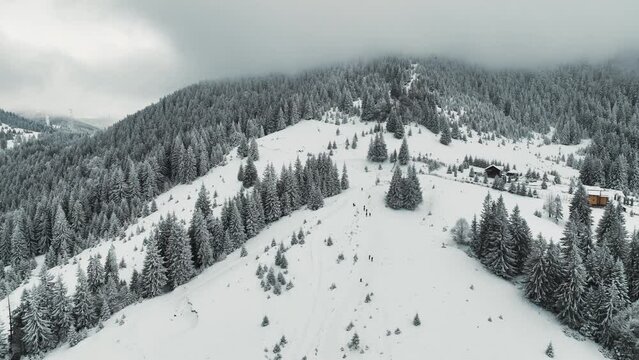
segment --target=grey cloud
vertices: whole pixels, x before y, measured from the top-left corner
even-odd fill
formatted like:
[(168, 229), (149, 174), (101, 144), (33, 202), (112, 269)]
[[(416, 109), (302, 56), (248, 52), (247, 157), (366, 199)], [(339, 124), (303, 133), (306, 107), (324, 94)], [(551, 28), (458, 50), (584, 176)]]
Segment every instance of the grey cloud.
[[(602, 61), (626, 52), (639, 51), (639, 1), (552, 0), (470, 0), (434, 1), (400, 0), (306, 0), (197, 0), (183, 1), (161, 0), (105, 0), (100, 3), (100, 11), (132, 21), (143, 21), (168, 39), (174, 59), (170, 66), (161, 63), (161, 55), (147, 54), (100, 67), (77, 64), (64, 60), (64, 54), (54, 54), (51, 63), (62, 63), (70, 82), (87, 91), (95, 90), (90, 102), (99, 116), (106, 111), (117, 114), (123, 114), (142, 107), (173, 90), (196, 81), (277, 72), (292, 72), (327, 63), (390, 54), (451, 56), (493, 67), (513, 66), (531, 67), (576, 61)], [(39, 76), (28, 75), (31, 70), (25, 66), (13, 66), (8, 69), (0, 59), (0, 81), (20, 84), (23, 89), (47, 81), (48, 64), (43, 64)], [(73, 6), (73, 1), (66, 1), (64, 6)], [(0, 84), (0, 108), (3, 89)]]

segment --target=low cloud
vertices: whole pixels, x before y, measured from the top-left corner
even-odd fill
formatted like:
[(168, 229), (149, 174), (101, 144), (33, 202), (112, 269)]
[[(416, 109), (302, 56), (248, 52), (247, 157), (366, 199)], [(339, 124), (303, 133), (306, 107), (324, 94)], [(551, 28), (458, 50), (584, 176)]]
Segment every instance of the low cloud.
[[(73, 109), (83, 116), (108, 116), (117, 118), (134, 111), (178, 88), (196, 81), (277, 72), (292, 72), (327, 63), (390, 54), (450, 56), (492, 67), (532, 67), (579, 61), (603, 61), (627, 52), (639, 51), (639, 2), (634, 1), (460, 0), (441, 2), (409, 0), (382, 1), (344, 0), (305, 1), (293, 0), (194, 0), (182, 2), (166, 0), (98, 0), (95, 4), (68, 0), (49, 0), (46, 7), (37, 11), (37, 20), (45, 25), (31, 29), (15, 29), (20, 24), (0, 25), (0, 106), (13, 110), (35, 110), (57, 112)], [(11, 3), (7, 10), (28, 16), (32, 0), (2, 0)], [(56, 46), (37, 39), (49, 33)]]

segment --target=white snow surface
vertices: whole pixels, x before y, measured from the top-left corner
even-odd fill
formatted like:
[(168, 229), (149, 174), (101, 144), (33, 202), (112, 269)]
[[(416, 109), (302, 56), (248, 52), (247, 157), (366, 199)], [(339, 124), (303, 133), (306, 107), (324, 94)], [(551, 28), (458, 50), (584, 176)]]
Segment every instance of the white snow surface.
[[(348, 358), (385, 359), (546, 359), (545, 348), (552, 341), (556, 359), (603, 359), (596, 343), (567, 336), (564, 328), (552, 315), (526, 300), (518, 286), (493, 275), (451, 242), (449, 229), (460, 216), (469, 219), (480, 212), (483, 198), (489, 191), (494, 198), (502, 194), (509, 211), (518, 203), (533, 232), (558, 241), (564, 224), (533, 216), (534, 210), (541, 210), (546, 193), (542, 190), (538, 199), (492, 191), (483, 185), (468, 183), (468, 172), (459, 173), (457, 178), (445, 174), (445, 168), (429, 175), (425, 164), (417, 163), (425, 202), (415, 211), (393, 211), (384, 206), (384, 195), (392, 175), (392, 164), (385, 162), (380, 171), (377, 164), (365, 160), (370, 136), (362, 137), (360, 133), (373, 127), (353, 119), (352, 123), (337, 125), (318, 121), (306, 121), (258, 140), (260, 157), (256, 164), (261, 174), (269, 161), (278, 169), (300, 157), (325, 151), (328, 141), (337, 141), (334, 159), (340, 169), (344, 162), (349, 171), (350, 189), (325, 201), (325, 206), (318, 211), (300, 210), (274, 223), (246, 243), (249, 256), (241, 258), (238, 251), (210, 267), (188, 283), (167, 294), (125, 308), (104, 323), (105, 327), (70, 349), (66, 344), (48, 354), (46, 359), (273, 359), (273, 347), (283, 334), (289, 342), (282, 350), (283, 359), (340, 359), (345, 353)], [(144, 256), (142, 242), (154, 223), (171, 212), (188, 223), (201, 185), (219, 194), (217, 203), (237, 193), (242, 185), (235, 179), (240, 162), (233, 152), (225, 166), (217, 167), (191, 184), (177, 186), (156, 199), (159, 210), (126, 229), (128, 240), (105, 240), (98, 246), (76, 256), (70, 264), (49, 270), (54, 276), (60, 274), (73, 292), (77, 262), (85, 268), (90, 254), (102, 253), (103, 259), (112, 243), (127, 265), (120, 275), (129, 279), (133, 268), (141, 269)], [(541, 172), (556, 169), (566, 182), (578, 172), (544, 158), (572, 153), (584, 146), (539, 146), (542, 140), (501, 144), (501, 139), (479, 145), (476, 134), (466, 143), (456, 140), (444, 147), (430, 131), (411, 124), (412, 134), (408, 139), (411, 155), (427, 154), (448, 164), (461, 163), (465, 154), (516, 164), (518, 171), (525, 172), (528, 167)], [(290, 235), (301, 228), (308, 233), (305, 245), (294, 245), (285, 253), (289, 263), (287, 278), (296, 286), (278, 296), (263, 291), (255, 274), (258, 264), (273, 265), (276, 248), (263, 252), (273, 239), (290, 247)], [(363, 353), (349, 350), (346, 345), (356, 331), (360, 337)], [(552, 186), (545, 192), (562, 194), (567, 215), (567, 185)], [(36, 277), (10, 295), (14, 308), (23, 289), (37, 282)], [(343, 143), (358, 133), (358, 149), (345, 150)], [(385, 134), (389, 152), (400, 147), (401, 141)], [(422, 325), (416, 328), (411, 321), (418, 312)], [(638, 222), (627, 215), (628, 227), (630, 231)], [(6, 301), (1, 302), (0, 311), (6, 321)], [(268, 315), (270, 326), (260, 327), (263, 316)], [(323, 241), (330, 236), (335, 244), (329, 247)], [(597, 221), (603, 210), (595, 209), (594, 217)], [(372, 302), (364, 303), (366, 294), (371, 294)], [(338, 255), (343, 253), (345, 260), (338, 264)], [(138, 225), (146, 230), (136, 236)], [(372, 215), (365, 216), (364, 205)], [(345, 331), (351, 321), (354, 329)], [(124, 325), (115, 324), (123, 317)]]

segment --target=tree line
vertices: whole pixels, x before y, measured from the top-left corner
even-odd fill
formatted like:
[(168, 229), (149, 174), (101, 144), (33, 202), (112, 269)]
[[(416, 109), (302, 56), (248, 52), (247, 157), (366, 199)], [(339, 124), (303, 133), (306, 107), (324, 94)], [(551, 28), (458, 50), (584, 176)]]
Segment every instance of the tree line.
[(570, 211), (563, 235), (558, 244), (547, 241), (540, 236), (534, 238), (517, 205), (509, 216), (501, 196), (495, 202), (487, 194), (479, 221), (476, 216), (467, 230), (465, 226), (456, 225), (453, 234), (467, 234), (473, 254), (492, 272), (506, 279), (521, 278), (524, 284), (524, 292), (527, 298), (555, 314), (564, 324), (601, 344), (612, 352), (616, 359), (636, 359), (639, 354), (639, 325), (639, 251), (639, 233), (632, 233), (629, 242), (621, 205), (616, 205), (611, 202), (606, 206), (603, 216), (593, 232), (593, 222), (585, 188), (579, 183), (569, 206)]

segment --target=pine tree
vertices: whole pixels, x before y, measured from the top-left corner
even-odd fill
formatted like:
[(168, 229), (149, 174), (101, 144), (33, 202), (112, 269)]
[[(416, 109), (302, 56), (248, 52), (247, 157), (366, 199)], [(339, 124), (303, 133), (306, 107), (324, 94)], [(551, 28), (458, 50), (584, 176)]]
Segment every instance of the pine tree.
[(322, 207), (323, 207), (324, 203), (323, 199), (324, 197), (318, 185), (314, 183), (311, 185), (311, 189), (309, 195), (308, 203), (307, 205), (310, 210), (316, 210)]
[(244, 158), (248, 156), (249, 150), (249, 149), (246, 137), (244, 136), (242, 136), (237, 150), (238, 156), (243, 159)]
[(150, 240), (147, 245), (146, 252), (141, 278), (141, 295), (146, 298), (150, 298), (162, 294), (164, 286), (167, 284), (166, 270), (163, 264), (163, 260), (158, 251), (156, 244), (154, 240)]
[(244, 188), (248, 188), (254, 185), (258, 179), (258, 175), (257, 170), (254, 163), (253, 157), (249, 157), (247, 161), (247, 163), (243, 173), (243, 178), (242, 180)]
[(408, 147), (406, 138), (404, 136), (398, 155), (398, 160), (400, 165), (404, 165), (408, 164), (409, 159), (410, 159)]
[(549, 343), (546, 349), (545, 354), (550, 358), (554, 358), (554, 350), (552, 344), (553, 343)]
[(367, 156), (368, 160), (376, 162), (384, 162), (388, 157), (388, 153), (385, 141), (381, 133), (377, 133), (370, 143)]
[(404, 193), (403, 200), (404, 201), (403, 206), (406, 209), (410, 210), (414, 210), (417, 206), (423, 202), (423, 198), (420, 184), (415, 166), (408, 167), (407, 178), (402, 180)]
[(226, 245), (228, 246), (225, 253), (229, 254), (236, 249), (238, 249), (246, 240), (246, 236), (242, 222), (242, 218), (236, 203), (237, 202), (233, 201), (231, 207), (231, 215), (228, 230), (227, 228), (230, 238), (230, 243)]
[(55, 217), (55, 219), (52, 231), (52, 235), (51, 246), (56, 256), (65, 252), (68, 254), (68, 249), (65, 247), (72, 243), (72, 236), (70, 228), (66, 218), (66, 214), (60, 205), (58, 205)]
[(244, 168), (242, 164), (240, 164), (240, 165), (237, 176), (237, 180), (241, 182), (245, 181), (244, 180)]
[(67, 295), (67, 289), (61, 277), (59, 276), (54, 284), (52, 298), (51, 318), (52, 330), (58, 342), (66, 342), (70, 326), (73, 326), (73, 307), (70, 299)]
[(451, 137), (450, 127), (447, 121), (443, 121), (442, 132), (440, 138), (440, 143), (444, 145), (448, 145), (452, 142)]
[(401, 119), (399, 118), (398, 117), (397, 121), (394, 132), (393, 131), (395, 139), (401, 139), (404, 137), (405, 133), (404, 125)]
[(208, 192), (204, 186), (204, 184), (202, 184), (198, 193), (198, 196), (195, 205), (196, 212), (198, 209), (202, 214), (205, 219), (211, 214), (211, 205)]
[(167, 255), (168, 264), (167, 269), (168, 284), (173, 288), (175, 288), (185, 283), (192, 278), (194, 271), (191, 246), (190, 242), (182, 226), (176, 223), (174, 223), (169, 241)]
[(481, 260), (484, 256), (486, 251), (486, 247), (488, 240), (488, 235), (490, 228), (492, 224), (493, 214), (492, 201), (489, 192), (484, 199), (482, 212), (480, 216), (480, 220), (477, 240), (473, 244), (473, 249), (477, 257)]
[(544, 306), (548, 304), (554, 293), (553, 289), (556, 284), (551, 284), (550, 276), (548, 276), (548, 263), (545, 248), (545, 244), (537, 242), (533, 246), (530, 255), (527, 260), (524, 270), (524, 292), (527, 298), (537, 304)]
[(346, 165), (345, 164), (343, 165), (342, 176), (340, 182), (340, 186), (342, 190), (347, 190), (349, 187), (349, 182)]
[(259, 159), (259, 152), (258, 145), (255, 138), (252, 138), (250, 142), (250, 145), (248, 153), (249, 158), (253, 161), (258, 161)]
[(110, 246), (105, 262), (104, 269), (105, 283), (111, 279), (115, 283), (119, 283), (119, 270), (118, 265), (117, 258), (114, 245)]
[(526, 260), (530, 255), (532, 243), (532, 236), (526, 221), (520, 215), (520, 211), (518, 206), (515, 207), (509, 220), (509, 231), (516, 253), (518, 274), (522, 271)]
[(22, 339), (30, 353), (37, 353), (48, 349), (54, 346), (53, 334), (49, 317), (48, 310), (38, 297), (36, 293), (39, 289), (35, 289), (29, 296), (29, 300), (24, 304), (23, 313), (23, 325), (22, 329), (23, 333)]
[(402, 173), (400, 167), (396, 165), (393, 175), (388, 192), (387, 192), (385, 201), (387, 206), (392, 209), (399, 209), (403, 208), (404, 204), (404, 196), (405, 192), (403, 187), (404, 183), (402, 177)]
[(614, 259), (625, 258), (627, 251), (627, 243), (626, 239), (627, 233), (625, 227), (625, 221), (622, 210), (620, 206), (616, 206), (609, 202), (604, 211), (604, 213), (596, 229), (597, 242), (598, 246), (603, 244), (607, 245)]
[(557, 294), (556, 307), (559, 318), (572, 328), (578, 329), (582, 323), (583, 317), (584, 298), (586, 290), (587, 276), (577, 244), (573, 243), (568, 254), (563, 258), (562, 271), (565, 275), (564, 279), (559, 284), (556, 294)]
[(421, 322), (418, 314), (416, 314), (413, 320), (413, 325), (416, 326), (420, 326), (421, 324)]
[(603, 287), (603, 297), (600, 301), (597, 313), (598, 317), (599, 330), (597, 338), (602, 343), (607, 346), (612, 345), (614, 339), (611, 333), (612, 323), (615, 315), (629, 306), (630, 302), (628, 296), (628, 290), (623, 263), (619, 260), (617, 260), (612, 273), (610, 282)]
[(487, 251), (486, 255), (483, 259), (484, 264), (495, 274), (504, 278), (509, 279), (516, 275), (518, 270), (517, 246), (509, 232), (508, 225), (507, 211), (506, 211), (502, 195), (494, 205), (494, 214), (493, 225), (488, 233)]
[(96, 294), (101, 286), (105, 283), (105, 276), (104, 269), (101, 264), (99, 258), (96, 256), (90, 256), (87, 268), (87, 277), (89, 288), (92, 294)]
[(569, 217), (568, 222), (575, 222), (574, 228), (576, 235), (579, 241), (578, 244), (583, 257), (589, 255), (592, 249), (592, 223), (591, 210), (588, 201), (588, 196), (586, 191), (582, 184), (579, 184), (573, 196), (569, 209)]
[(265, 217), (265, 221), (268, 223), (278, 220), (281, 216), (280, 200), (277, 191), (277, 179), (273, 165), (269, 164), (266, 169), (265, 172), (262, 185), (264, 189), (262, 193), (263, 199), (263, 204)]
[(392, 110), (389, 115), (386, 124), (386, 131), (390, 133), (395, 133), (398, 123), (398, 118), (397, 111), (393, 110)]
[(25, 233), (24, 224), (24, 213), (21, 211), (19, 211), (14, 222), (15, 223), (12, 235), (11, 236), (11, 260), (14, 265), (17, 265), (21, 263), (30, 259), (30, 254), (29, 247)]
[(93, 307), (93, 302), (86, 275), (80, 266), (78, 265), (76, 290), (73, 299), (73, 311), (75, 319), (75, 325), (77, 329), (86, 328), (90, 328), (94, 323), (95, 311)]
[(356, 333), (355, 332), (353, 336), (348, 344), (348, 348), (351, 350), (358, 350), (359, 348), (360, 342), (359, 335)]
[(200, 210), (196, 208), (192, 218), (189, 233), (191, 237), (191, 241), (195, 266), (199, 268), (205, 268), (213, 264), (213, 255), (211, 247), (211, 239), (204, 216)]
[(626, 264), (628, 288), (629, 288), (629, 298), (631, 302), (639, 301), (639, 234), (635, 231), (633, 234), (632, 239), (630, 245), (630, 249), (627, 260)]

